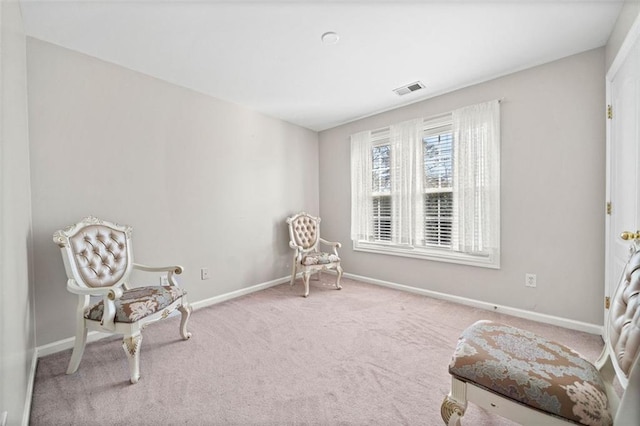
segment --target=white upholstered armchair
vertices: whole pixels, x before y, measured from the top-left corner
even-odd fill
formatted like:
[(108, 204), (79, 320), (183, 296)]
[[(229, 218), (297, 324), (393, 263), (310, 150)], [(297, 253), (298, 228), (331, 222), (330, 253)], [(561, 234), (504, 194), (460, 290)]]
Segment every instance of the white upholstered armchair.
[[(123, 347), (129, 362), (131, 384), (139, 381), (139, 355), (142, 338), (141, 331), (148, 324), (165, 318), (176, 308), (182, 313), (180, 331), (183, 340), (192, 337), (187, 330), (187, 322), (191, 313), (191, 308), (186, 299), (186, 292), (177, 285), (174, 275), (182, 273), (182, 267), (175, 265), (160, 267), (152, 267), (134, 263), (132, 254), (131, 241), (132, 227), (123, 226), (88, 216), (78, 223), (63, 230), (55, 231), (53, 241), (60, 247), (67, 277), (67, 289), (78, 296), (75, 342), (67, 373), (72, 375), (78, 368), (85, 348), (88, 330), (123, 335)], [(129, 276), (134, 269), (162, 274), (166, 277), (166, 286), (130, 287)], [(92, 303), (91, 296), (98, 299)]]
[[(450, 426), (460, 426), (469, 400), (487, 411), (509, 418), (523, 425), (559, 425), (576, 424), (598, 426), (621, 425), (640, 425), (640, 253), (636, 248), (625, 268), (622, 278), (615, 291), (606, 325), (604, 350), (594, 365), (566, 346), (514, 327), (488, 321), (479, 321), (467, 328), (460, 338), (449, 366), (452, 382), (450, 393), (443, 401), (441, 411), (445, 423)], [(614, 384), (616, 377), (623, 390), (621, 398), (617, 393)]]
[[(320, 218), (312, 216), (304, 212), (301, 212), (286, 219), (289, 228), (290, 240), (289, 245), (294, 251), (292, 265), (292, 272), (290, 285), (294, 284), (296, 275), (300, 271), (302, 274), (305, 290), (304, 297), (309, 296), (309, 279), (311, 274), (315, 273), (319, 273), (324, 270), (333, 269), (337, 271), (337, 275), (335, 286), (338, 290), (342, 288), (340, 282), (343, 273), (337, 249), (341, 247), (340, 242), (332, 242), (325, 240), (320, 237)], [(332, 248), (331, 252), (322, 252), (319, 249), (321, 243)]]

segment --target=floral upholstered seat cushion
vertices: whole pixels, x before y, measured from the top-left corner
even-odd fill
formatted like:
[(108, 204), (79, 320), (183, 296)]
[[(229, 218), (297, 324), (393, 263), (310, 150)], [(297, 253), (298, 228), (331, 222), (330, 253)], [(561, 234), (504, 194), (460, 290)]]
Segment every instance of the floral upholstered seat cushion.
[(312, 252), (305, 255), (301, 260), (301, 264), (305, 266), (315, 265), (319, 265), (332, 263), (341, 261), (337, 255), (328, 253), (320, 252)]
[(464, 331), (459, 340), (449, 367), (449, 372), (460, 380), (474, 384), (520, 403), (584, 425), (611, 425), (612, 421), (604, 385), (596, 368), (570, 348), (543, 338), (525, 330), (489, 321), (478, 321)]
[[(175, 286), (150, 286), (148, 287), (139, 287), (124, 291), (122, 297), (114, 301), (116, 312), (114, 322), (127, 323), (132, 323), (155, 313), (165, 308), (187, 293), (179, 287)], [(98, 321), (102, 319), (104, 308), (103, 300), (86, 309), (84, 317), (88, 319)]]

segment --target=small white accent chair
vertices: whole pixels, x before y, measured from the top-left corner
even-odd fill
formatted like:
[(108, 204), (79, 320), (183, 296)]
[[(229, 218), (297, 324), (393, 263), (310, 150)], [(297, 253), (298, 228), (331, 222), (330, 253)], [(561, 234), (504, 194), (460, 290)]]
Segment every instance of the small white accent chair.
[[(343, 273), (337, 249), (341, 247), (341, 243), (327, 241), (320, 237), (320, 225), (321, 219), (308, 214), (304, 212), (300, 212), (286, 219), (289, 228), (290, 240), (289, 245), (294, 251), (292, 265), (292, 271), (290, 285), (294, 284), (297, 273), (301, 271), (305, 289), (304, 297), (308, 297), (309, 293), (309, 279), (311, 274), (316, 273), (320, 274), (324, 270), (336, 269), (337, 275), (335, 286), (339, 291), (342, 288), (340, 282)], [(323, 252), (318, 250), (320, 243), (332, 247), (331, 253)]]
[[(604, 349), (594, 366), (570, 348), (521, 329), (488, 321), (479, 321), (467, 328), (459, 339), (449, 366), (452, 382), (450, 393), (445, 398), (441, 407), (442, 418), (448, 426), (460, 426), (469, 400), (487, 411), (510, 419), (524, 425), (618, 425), (623, 426), (640, 425), (640, 252), (634, 247), (620, 282), (615, 290), (605, 326)], [(623, 390), (621, 397), (616, 393), (614, 384), (617, 379)]]
[[(60, 247), (67, 277), (67, 290), (78, 295), (75, 344), (66, 374), (72, 374), (78, 369), (86, 343), (88, 330), (123, 335), (123, 348), (128, 358), (131, 384), (137, 383), (140, 377), (139, 368), (139, 355), (142, 338), (141, 330), (149, 324), (167, 317), (173, 310), (178, 309), (181, 313), (180, 333), (183, 339), (190, 339), (191, 333), (187, 331), (187, 323), (192, 310), (186, 299), (186, 292), (178, 286), (173, 274), (182, 274), (183, 268), (179, 266), (150, 267), (133, 262), (131, 242), (132, 227), (119, 225), (93, 217), (87, 217), (76, 224), (54, 233), (53, 241)], [(133, 269), (156, 273), (165, 273), (167, 285), (157, 286), (131, 287), (128, 279)], [(100, 300), (92, 300), (90, 296), (97, 296)]]

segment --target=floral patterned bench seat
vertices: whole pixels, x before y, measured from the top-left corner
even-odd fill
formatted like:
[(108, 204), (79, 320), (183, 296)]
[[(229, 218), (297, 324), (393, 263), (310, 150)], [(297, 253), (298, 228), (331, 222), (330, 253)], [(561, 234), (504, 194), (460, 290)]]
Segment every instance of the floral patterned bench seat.
[(595, 366), (571, 349), (527, 331), (490, 321), (478, 321), (464, 331), (459, 340), (449, 367), (450, 374), (462, 381), (469, 382), (504, 396), (514, 401), (583, 425), (611, 425), (612, 421), (604, 384)]

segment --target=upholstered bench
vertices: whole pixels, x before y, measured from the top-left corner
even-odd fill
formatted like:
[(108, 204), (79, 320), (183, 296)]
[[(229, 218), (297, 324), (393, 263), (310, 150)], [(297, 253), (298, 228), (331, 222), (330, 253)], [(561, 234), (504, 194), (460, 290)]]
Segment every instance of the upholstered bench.
[(464, 331), (459, 340), (449, 368), (449, 373), (461, 381), (469, 382), (522, 404), (581, 424), (606, 426), (612, 424), (605, 387), (597, 368), (570, 348), (521, 329), (489, 321), (478, 321)]
[[(489, 321), (479, 321), (466, 328), (460, 337), (449, 365), (452, 383), (450, 391), (442, 403), (441, 412), (444, 422), (450, 426), (459, 426), (469, 400), (487, 411), (513, 420), (525, 425), (556, 425), (577, 424), (594, 426), (623, 425), (640, 426), (640, 253), (636, 244), (613, 296), (605, 327), (604, 350), (594, 365), (570, 348), (530, 332), (507, 325)], [(623, 391), (622, 397), (617, 394), (615, 383), (616, 378)]]

